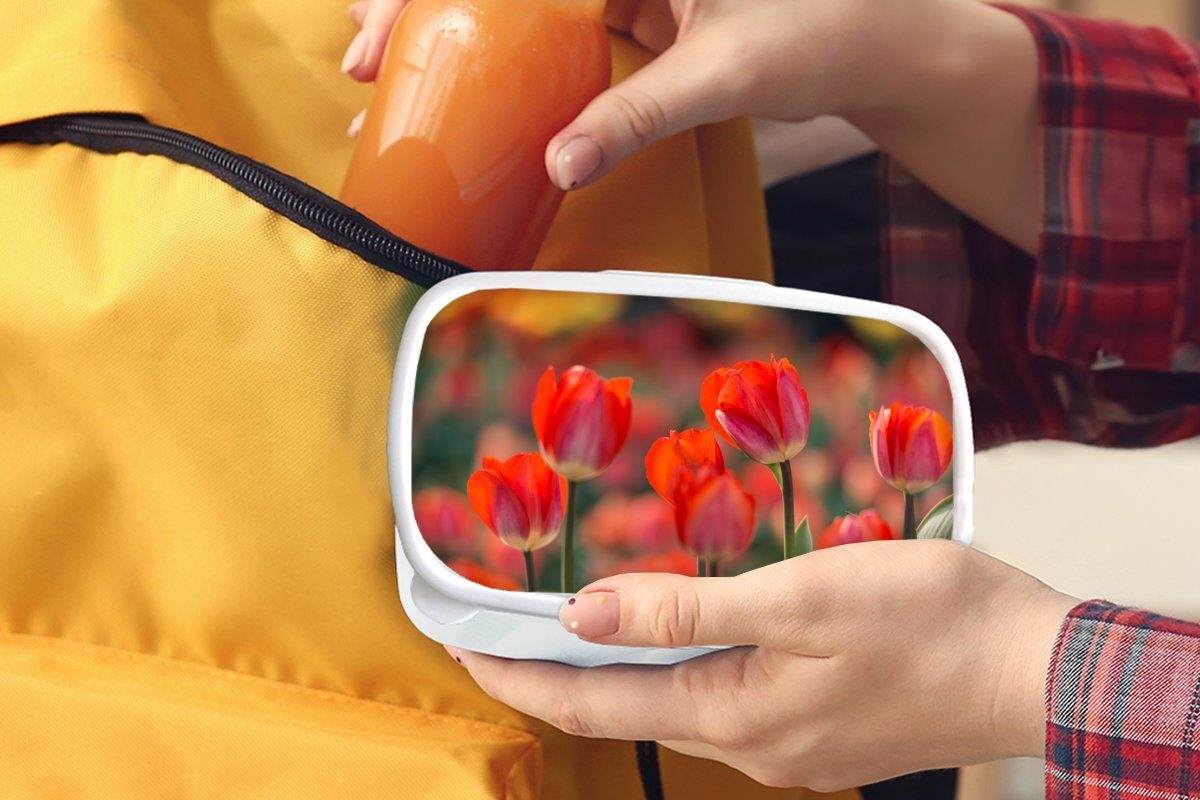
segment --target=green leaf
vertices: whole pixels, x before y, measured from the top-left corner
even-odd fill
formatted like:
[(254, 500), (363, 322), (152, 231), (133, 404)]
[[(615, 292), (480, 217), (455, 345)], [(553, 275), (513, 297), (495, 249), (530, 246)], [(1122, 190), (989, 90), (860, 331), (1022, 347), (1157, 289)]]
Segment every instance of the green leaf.
[(771, 471), (782, 490), (783, 485), (782, 465), (778, 463), (774, 464), (764, 465)]
[(917, 527), (916, 539), (952, 539), (954, 518), (953, 509), (953, 495), (949, 495), (933, 507)]
[(812, 552), (814, 548), (809, 520), (807, 514), (801, 521), (797, 527), (795, 533), (795, 551), (797, 555), (801, 555)]

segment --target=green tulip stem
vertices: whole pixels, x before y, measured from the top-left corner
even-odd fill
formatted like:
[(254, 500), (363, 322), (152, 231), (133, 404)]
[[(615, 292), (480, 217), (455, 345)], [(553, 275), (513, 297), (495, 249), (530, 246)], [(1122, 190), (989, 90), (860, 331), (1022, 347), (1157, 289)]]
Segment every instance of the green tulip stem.
[(574, 536), (576, 509), (577, 481), (567, 481), (567, 490), (563, 545), (561, 563), (561, 592), (570, 593), (574, 592)]
[(706, 577), (708, 573), (708, 565), (706, 559), (697, 556), (697, 577)]
[(523, 552), (527, 585), (527, 591), (532, 592), (536, 591), (537, 586), (533, 554), (533, 552), (528, 550)]
[(783, 494), (784, 530), (784, 559), (790, 559), (794, 554), (795, 514), (795, 502), (792, 469), (790, 461), (785, 461), (780, 464), (781, 476), (781, 485)]
[(708, 562), (708, 577), (718, 577), (718, 559), (713, 559)]
[(916, 499), (915, 495), (904, 491), (905, 505), (903, 533), (903, 538), (907, 540), (916, 538), (917, 521), (916, 518)]

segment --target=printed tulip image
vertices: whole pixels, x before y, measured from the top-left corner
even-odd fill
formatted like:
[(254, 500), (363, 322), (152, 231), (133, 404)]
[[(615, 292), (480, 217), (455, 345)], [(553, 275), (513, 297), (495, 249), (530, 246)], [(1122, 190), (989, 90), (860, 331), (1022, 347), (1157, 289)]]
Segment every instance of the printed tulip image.
[(506, 544), (524, 554), (528, 589), (533, 590), (536, 586), (533, 552), (551, 544), (558, 535), (564, 515), (564, 480), (551, 470), (539, 454), (518, 454), (503, 462), (495, 458), (485, 458), (482, 469), (474, 473), (468, 481), (467, 492), (471, 506), (490, 531)]
[(915, 496), (929, 488), (942, 478), (949, 467), (952, 455), (952, 441), (951, 426), (943, 416), (929, 408), (897, 403), (870, 413), (869, 441), (873, 459), (880, 476), (890, 485), (903, 493), (905, 502), (903, 533), (905, 539), (915, 538), (917, 526)]
[(755, 504), (753, 499), (734, 475), (711, 468), (703, 468), (695, 472), (686, 474), (677, 486), (673, 499), (678, 537), (684, 549), (698, 561), (698, 576), (716, 576), (719, 562), (740, 554), (749, 546), (755, 530)]
[(882, 519), (876, 511), (869, 509), (857, 514), (850, 514), (835, 519), (822, 533), (816, 543), (817, 550), (836, 546), (866, 542), (893, 540), (897, 538), (888, 523)]
[(811, 414), (806, 390), (801, 386), (798, 372), (787, 359), (777, 360), (773, 354), (768, 363), (757, 361), (741, 362), (730, 368), (719, 368), (706, 378), (701, 389), (700, 403), (709, 425), (753, 460), (780, 469), (780, 482), (784, 497), (784, 559), (794, 555), (795, 525), (794, 487), (791, 461), (803, 450), (808, 440)]
[(470, 554), (477, 546), (475, 531), (476, 524), (466, 497), (459, 491), (443, 487), (430, 487), (416, 494), (413, 503), (415, 519), (427, 542), (441, 553)]
[(565, 371), (561, 379), (556, 379), (554, 367), (548, 367), (539, 382), (532, 408), (532, 422), (542, 453), (555, 471), (567, 480), (566, 518), (561, 565), (561, 592), (572, 592), (575, 588), (574, 551), (577, 483), (599, 475), (610, 466), (627, 439), (631, 420), (631, 378), (604, 379), (588, 368), (577, 365)]
[(718, 473), (725, 472), (724, 460), (712, 429), (700, 430), (690, 429), (682, 432), (671, 431), (668, 435), (655, 441), (648, 453), (645, 462), (646, 473), (649, 484), (667, 502), (674, 505), (674, 499), (682, 481), (704, 469), (710, 469)]
[(447, 564), (454, 571), (466, 579), (490, 588), (509, 591), (514, 591), (520, 588), (516, 580), (502, 573), (492, 571), (468, 558), (458, 558), (450, 560)]
[(539, 382), (532, 409), (533, 426), (543, 454), (554, 470), (569, 481), (577, 482), (594, 478), (608, 468), (625, 443), (629, 432), (631, 417), (630, 395), (632, 378), (605, 380), (585, 366), (574, 366), (564, 372), (561, 379), (556, 379), (554, 368), (548, 367)]
[(920, 535), (944, 534), (950, 519), (950, 390), (937, 361), (917, 339), (891, 326), (832, 315), (704, 301), (513, 290), (475, 292), (445, 308), (428, 330), (418, 366), (413, 415), (412, 463), (415, 521), (433, 552), (463, 577), (494, 589), (570, 592), (586, 581), (633, 570), (723, 577), (738, 574), (817, 548), (899, 538), (919, 511), (927, 516)]

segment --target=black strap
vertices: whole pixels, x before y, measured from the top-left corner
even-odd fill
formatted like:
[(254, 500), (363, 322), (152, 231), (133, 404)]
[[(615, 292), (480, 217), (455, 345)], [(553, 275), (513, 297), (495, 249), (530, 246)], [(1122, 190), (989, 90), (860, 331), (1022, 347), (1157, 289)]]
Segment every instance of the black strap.
[(645, 800), (664, 800), (664, 795), (658, 754), (657, 743), (653, 741), (636, 741), (636, 748), (638, 769)]

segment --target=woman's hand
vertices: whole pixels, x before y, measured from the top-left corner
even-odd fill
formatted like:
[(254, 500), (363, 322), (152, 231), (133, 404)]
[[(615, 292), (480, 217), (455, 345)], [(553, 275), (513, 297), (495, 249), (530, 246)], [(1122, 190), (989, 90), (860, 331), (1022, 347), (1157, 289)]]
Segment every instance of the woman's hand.
[(574, 735), (632, 740), (652, 739), (682, 753), (723, 761), (765, 784), (836, 790), (916, 771), (1015, 756), (1040, 756), (1043, 750), (1045, 674), (1059, 627), (1074, 601), (1021, 572), (970, 548), (938, 540), (860, 544), (824, 550), (731, 578), (695, 579), (661, 575), (624, 575), (593, 583), (562, 607), (560, 618), (567, 630), (593, 642), (643, 646), (733, 645), (737, 647), (670, 667), (617, 666), (581, 669), (546, 662), (512, 661), (451, 649), (489, 695)]
[[(607, 23), (660, 54), (652, 63), (601, 95), (547, 144), (546, 165), (549, 177), (563, 189), (582, 187), (606, 174), (639, 149), (659, 139), (693, 127), (741, 115), (798, 121), (828, 114), (845, 117), (952, 204), (1030, 252), (1036, 248), (1041, 219), (1039, 178), (1038, 61), (1034, 39), (1019, 18), (984, 3), (946, 0), (608, 0)], [(341, 68), (358, 81), (374, 81), (390, 30), (407, 0), (358, 0), (349, 11), (362, 28), (348, 48)]]

